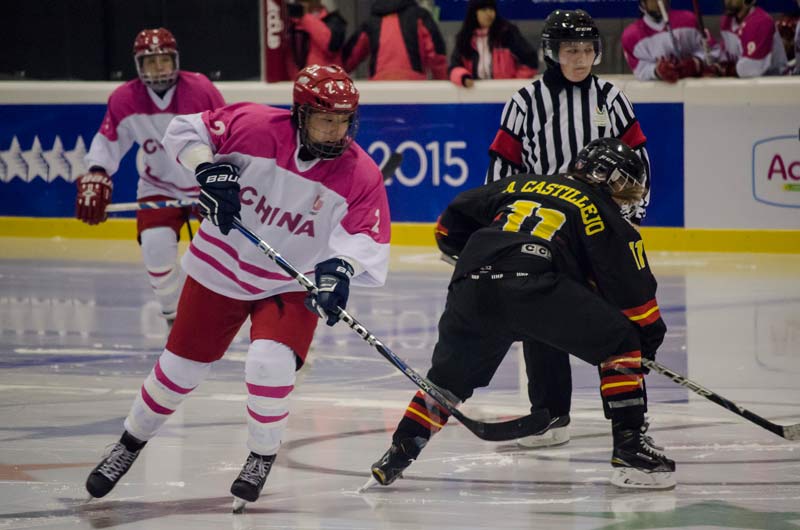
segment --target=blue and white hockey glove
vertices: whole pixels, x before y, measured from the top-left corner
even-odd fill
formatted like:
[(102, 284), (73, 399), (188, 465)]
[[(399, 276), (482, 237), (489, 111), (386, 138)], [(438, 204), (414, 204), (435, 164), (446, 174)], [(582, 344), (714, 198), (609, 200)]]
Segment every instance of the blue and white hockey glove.
[(201, 187), (200, 199), (200, 206), (203, 213), (214, 225), (218, 226), (223, 234), (227, 235), (233, 227), (233, 218), (240, 219), (241, 205), (239, 195), (240, 190), (239, 177), (239, 168), (235, 165), (228, 163), (202, 163), (195, 169), (195, 176)]
[(315, 280), (318, 290), (316, 295), (310, 293), (306, 298), (305, 304), (308, 309), (326, 319), (327, 326), (332, 326), (340, 320), (339, 308), (345, 309), (349, 295), (349, 282), (355, 271), (351, 264), (339, 258), (332, 258), (315, 265)]

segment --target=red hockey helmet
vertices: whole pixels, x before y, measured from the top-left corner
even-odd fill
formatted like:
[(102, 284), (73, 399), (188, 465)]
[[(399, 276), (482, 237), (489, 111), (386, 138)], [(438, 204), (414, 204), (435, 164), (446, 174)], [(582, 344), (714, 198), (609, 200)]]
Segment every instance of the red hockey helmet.
[[(179, 70), (179, 55), (176, 41), (172, 33), (164, 28), (142, 30), (135, 38), (133, 49), (134, 57), (138, 75), (143, 83), (157, 92), (162, 92), (170, 88), (177, 82)], [(163, 72), (159, 69), (145, 68), (144, 63), (147, 56), (168, 55), (172, 57), (173, 66), (171, 71)]]
[[(300, 134), (301, 142), (317, 158), (335, 158), (342, 154), (352, 142), (356, 134), (358, 122), (356, 113), (359, 99), (359, 93), (350, 77), (341, 67), (334, 65), (310, 65), (298, 72), (293, 85), (293, 115)], [(347, 130), (343, 137), (334, 141), (321, 141), (312, 139), (309, 134), (309, 121), (313, 113), (344, 115), (349, 117)]]

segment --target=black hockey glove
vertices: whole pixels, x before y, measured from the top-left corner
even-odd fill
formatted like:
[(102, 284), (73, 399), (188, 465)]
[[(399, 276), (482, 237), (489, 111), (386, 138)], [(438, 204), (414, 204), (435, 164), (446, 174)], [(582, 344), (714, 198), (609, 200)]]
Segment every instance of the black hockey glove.
[(339, 308), (345, 309), (349, 295), (349, 282), (354, 273), (353, 267), (344, 260), (337, 258), (332, 258), (315, 265), (315, 280), (318, 290), (316, 295), (310, 294), (306, 297), (305, 304), (308, 309), (317, 314), (322, 318), (326, 318), (326, 324), (331, 327), (340, 320)]
[(240, 190), (239, 177), (239, 167), (229, 163), (203, 163), (196, 168), (195, 175), (201, 187), (201, 193), (199, 199), (202, 212), (214, 225), (218, 226), (223, 234), (227, 235), (233, 227), (233, 218), (240, 219), (241, 205), (239, 195)]

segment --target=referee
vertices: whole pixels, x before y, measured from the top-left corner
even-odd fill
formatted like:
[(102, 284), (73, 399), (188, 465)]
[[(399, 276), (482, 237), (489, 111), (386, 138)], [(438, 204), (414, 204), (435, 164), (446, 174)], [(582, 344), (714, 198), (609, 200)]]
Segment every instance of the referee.
[[(521, 88), (505, 105), (499, 129), (490, 147), (490, 164), (485, 181), (490, 182), (521, 173), (556, 174), (565, 172), (580, 150), (592, 140), (603, 137), (616, 137), (635, 150), (644, 163), (646, 192), (641, 202), (622, 213), (637, 228), (643, 218), (649, 200), (650, 168), (649, 159), (645, 146), (646, 140), (629, 100), (619, 88), (591, 73), (592, 66), (600, 63), (602, 54), (599, 30), (590, 16), (583, 10), (556, 10), (547, 17), (542, 34), (542, 47), (547, 69), (542, 78)], [(552, 416), (561, 418), (546, 434), (521, 439), (517, 442), (524, 447), (541, 447), (564, 444), (569, 441), (568, 428), (572, 389), (571, 373), (568, 354), (541, 343), (526, 341), (523, 346), (532, 410), (547, 408)]]

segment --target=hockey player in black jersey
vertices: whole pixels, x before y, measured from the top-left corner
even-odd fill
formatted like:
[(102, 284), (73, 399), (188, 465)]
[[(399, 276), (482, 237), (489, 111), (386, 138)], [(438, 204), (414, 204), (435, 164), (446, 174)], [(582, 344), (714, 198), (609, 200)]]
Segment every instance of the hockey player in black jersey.
[[(613, 435), (612, 484), (625, 488), (665, 489), (674, 487), (675, 462), (665, 456), (643, 429), (647, 400), (640, 357), (653, 358), (667, 331), (655, 299), (656, 288), (639, 233), (621, 216), (621, 209), (642, 199), (644, 168), (638, 156), (618, 139), (603, 138), (592, 141), (580, 152), (566, 175), (517, 175), (460, 193), (442, 214), (436, 228), (437, 244), (445, 254), (457, 260), (427, 378), (463, 401), (471, 397), (475, 388), (487, 386), (513, 341), (536, 340), (578, 356), (599, 369), (601, 393), (607, 417), (611, 418)], [(448, 418), (448, 413), (420, 391), (413, 397), (393, 435), (391, 448), (371, 467), (372, 480), (386, 486), (396, 480)]]

